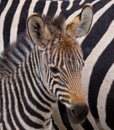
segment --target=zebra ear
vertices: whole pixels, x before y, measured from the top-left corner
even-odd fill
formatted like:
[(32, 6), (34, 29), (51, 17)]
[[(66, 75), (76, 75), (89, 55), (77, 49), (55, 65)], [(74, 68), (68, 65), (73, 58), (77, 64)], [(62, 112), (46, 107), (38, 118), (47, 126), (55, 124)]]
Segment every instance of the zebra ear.
[(33, 43), (41, 46), (43, 47), (47, 46), (45, 44), (46, 39), (49, 39), (50, 38), (50, 34), (48, 29), (43, 18), (39, 15), (36, 13), (32, 14), (32, 15), (28, 17), (26, 24), (26, 26), (27, 32), (29, 36)]
[(92, 7), (88, 4), (86, 4), (79, 15), (77, 16), (67, 25), (66, 30), (69, 35), (77, 37), (81, 37), (87, 34), (90, 29), (91, 23), (92, 23), (93, 15)]

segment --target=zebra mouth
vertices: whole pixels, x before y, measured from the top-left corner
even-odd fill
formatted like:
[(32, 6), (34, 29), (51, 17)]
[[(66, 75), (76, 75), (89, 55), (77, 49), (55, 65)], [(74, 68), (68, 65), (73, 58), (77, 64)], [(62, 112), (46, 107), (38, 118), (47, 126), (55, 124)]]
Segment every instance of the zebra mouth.
[(82, 123), (86, 118), (88, 113), (88, 109), (87, 105), (80, 106), (76, 105), (72, 106), (71, 108), (67, 108), (68, 117), (72, 123), (77, 124)]

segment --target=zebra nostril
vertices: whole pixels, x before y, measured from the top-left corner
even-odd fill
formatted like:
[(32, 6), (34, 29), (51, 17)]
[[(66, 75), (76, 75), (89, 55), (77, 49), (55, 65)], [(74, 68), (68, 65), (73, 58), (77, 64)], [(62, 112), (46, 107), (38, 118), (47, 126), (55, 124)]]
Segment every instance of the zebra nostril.
[(74, 105), (68, 110), (68, 114), (70, 119), (73, 123), (79, 123), (83, 121), (86, 117), (88, 113), (88, 106), (86, 105)]
[(72, 110), (72, 114), (76, 116), (77, 118), (78, 114), (73, 108)]

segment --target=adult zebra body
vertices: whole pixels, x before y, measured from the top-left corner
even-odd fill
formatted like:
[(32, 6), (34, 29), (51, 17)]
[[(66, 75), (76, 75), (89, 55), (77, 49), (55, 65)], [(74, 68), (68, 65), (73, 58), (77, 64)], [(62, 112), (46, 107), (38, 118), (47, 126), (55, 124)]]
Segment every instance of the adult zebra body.
[(86, 34), (89, 30), (91, 25), (93, 15), (91, 6), (85, 5), (81, 13), (76, 17), (65, 27), (65, 21), (59, 17), (52, 20), (43, 17), (35, 13), (28, 18), (26, 28), (28, 36), (25, 34), (21, 34), (21, 35), (14, 44), (7, 49), (3, 53), (0, 59), (0, 91), (1, 89), (0, 98), (1, 128), (1, 130), (51, 130), (52, 126), (52, 121), (51, 117), (53, 110), (53, 106), (59, 101), (66, 106), (69, 119), (74, 123), (79, 123), (83, 121), (86, 117), (88, 113), (88, 108), (83, 92), (81, 81), (81, 71), (84, 63), (83, 62), (82, 52), (80, 47), (76, 41), (75, 37), (79, 37)]
[[(114, 129), (114, 120), (113, 109), (110, 109), (109, 105), (113, 108), (114, 103), (112, 99), (114, 99), (113, 95), (110, 93), (113, 93), (114, 67), (114, 50), (113, 41), (114, 27), (114, 0), (84, 0), (78, 1), (80, 0), (59, 1), (39, 0), (29, 1), (1, 0), (0, 9), (1, 18), (0, 37), (0, 43), (5, 47), (7, 47), (10, 40), (10, 43), (16, 39), (17, 35), (25, 29), (25, 25), (24, 21), (30, 13), (34, 11), (38, 12), (42, 14), (54, 16), (57, 15), (62, 14), (68, 18), (68, 23), (73, 16), (74, 18), (74, 12), (78, 12), (81, 7), (82, 7), (84, 3), (88, 2), (93, 5), (93, 10), (94, 14), (92, 28), (90, 32), (86, 37), (79, 39), (79, 41), (82, 47), (83, 53), (84, 51), (85, 66), (83, 70), (83, 83), (85, 87), (85, 91), (90, 109), (91, 112), (90, 115), (86, 121), (82, 126), (79, 126), (79, 130), (83, 129), (86, 130), (90, 129), (91, 130), (95, 130), (99, 129), (99, 122), (94, 121), (93, 116), (97, 121), (99, 120), (102, 125), (103, 129), (107, 130)], [(60, 110), (58, 114), (60, 114), (58, 122), (59, 122), (58, 128), (62, 128), (62, 130), (71, 129), (75, 130), (76, 126), (67, 122), (66, 124), (62, 117), (63, 109), (59, 108)], [(61, 121), (63, 124), (60, 125)], [(3, 47), (0, 48), (3, 50)], [(92, 115), (92, 119), (90, 118)], [(5, 45), (4, 43), (5, 40)]]

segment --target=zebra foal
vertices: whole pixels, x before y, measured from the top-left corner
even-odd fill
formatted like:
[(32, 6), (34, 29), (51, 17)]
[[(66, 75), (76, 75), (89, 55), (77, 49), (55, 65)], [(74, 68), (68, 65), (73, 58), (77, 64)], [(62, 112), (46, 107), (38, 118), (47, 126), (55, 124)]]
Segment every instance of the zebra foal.
[(84, 35), (89, 31), (92, 19), (92, 10), (91, 6), (87, 5), (82, 9), (82, 12), (76, 17), (67, 25), (65, 27), (64, 21), (61, 17), (50, 20), (41, 16), (37, 14), (34, 14), (29, 17), (26, 24), (27, 35), (24, 33), (19, 37), (15, 43), (6, 50), (5, 50), (0, 59), (0, 102), (1, 124), (2, 124), (1, 129), (2, 130), (51, 130), (52, 126), (52, 122), (51, 117), (53, 110), (53, 106), (58, 100), (66, 106), (69, 118), (73, 123), (79, 123), (83, 121), (86, 117), (88, 113), (88, 107), (87, 107), (83, 93), (81, 82), (81, 71), (83, 66), (83, 62), (82, 53), (80, 46), (76, 43), (75, 37), (80, 37)]

